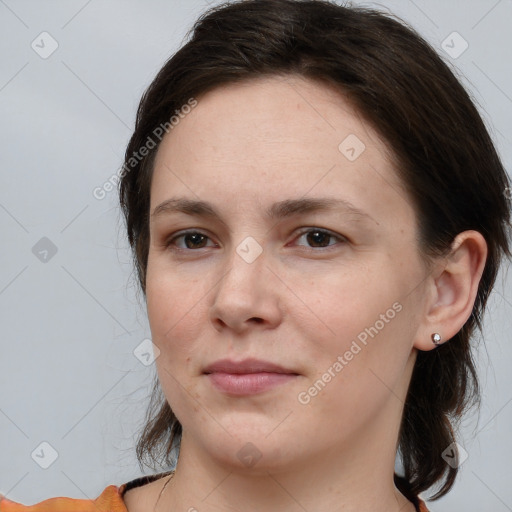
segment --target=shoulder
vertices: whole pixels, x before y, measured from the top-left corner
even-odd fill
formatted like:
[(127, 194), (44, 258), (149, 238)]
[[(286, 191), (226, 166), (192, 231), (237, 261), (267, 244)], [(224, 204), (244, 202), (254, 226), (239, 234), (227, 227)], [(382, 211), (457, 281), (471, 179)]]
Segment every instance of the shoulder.
[(113, 484), (104, 489), (102, 493), (95, 499), (78, 499), (66, 497), (58, 497), (50, 498), (32, 505), (26, 505), (10, 500), (5, 497), (0, 497), (0, 512), (127, 512), (119, 492), (119, 488)]
[(148, 509), (143, 504), (150, 503), (155, 494), (158, 498), (158, 493), (168, 479), (164, 477), (174, 472), (169, 471), (164, 473), (137, 478), (119, 486), (113, 485), (107, 486), (96, 499), (81, 499), (65, 497), (53, 497), (32, 505), (27, 505), (11, 500), (0, 494), (0, 512), (135, 512)]

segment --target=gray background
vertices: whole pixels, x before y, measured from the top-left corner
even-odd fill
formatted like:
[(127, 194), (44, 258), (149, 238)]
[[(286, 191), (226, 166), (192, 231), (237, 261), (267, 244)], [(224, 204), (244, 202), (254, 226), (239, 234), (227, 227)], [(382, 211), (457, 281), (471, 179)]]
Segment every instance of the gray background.
[[(150, 334), (142, 301), (137, 294), (130, 256), (122, 229), (115, 189), (100, 201), (93, 196), (93, 189), (103, 185), (120, 167), (140, 96), (162, 64), (181, 44), (194, 19), (209, 5), (203, 1), (154, 0), (143, 2), (114, 0), (32, 1), (0, 0), (1, 65), (0, 70), (0, 223), (1, 231), (0, 276), (1, 351), (0, 371), (0, 492), (27, 505), (54, 496), (94, 498), (109, 484), (119, 484), (141, 475), (135, 458), (134, 441), (143, 421), (154, 372), (154, 365), (144, 366), (132, 351)], [(389, 9), (404, 18), (432, 43), (454, 67), (478, 103), (508, 170), (512, 160), (512, 63), (511, 0), (454, 1), (396, 0), (369, 5)], [(445, 498), (429, 505), (432, 511), (512, 511), (512, 389), (510, 376), (512, 316), (511, 281), (504, 268), (490, 301), (484, 336), (487, 341), (478, 354), (484, 397), (480, 418), (470, 415), (463, 423), (461, 443), (469, 454), (454, 490)], [(470, 46), (456, 59), (444, 52), (442, 42), (456, 30)], [(42, 32), (47, 31), (58, 44), (57, 50), (45, 60), (39, 55), (53, 44)], [(53, 451), (40, 443), (48, 442), (59, 456), (46, 470), (39, 466), (50, 463)], [(454, 52), (462, 49), (461, 40), (453, 40)]]

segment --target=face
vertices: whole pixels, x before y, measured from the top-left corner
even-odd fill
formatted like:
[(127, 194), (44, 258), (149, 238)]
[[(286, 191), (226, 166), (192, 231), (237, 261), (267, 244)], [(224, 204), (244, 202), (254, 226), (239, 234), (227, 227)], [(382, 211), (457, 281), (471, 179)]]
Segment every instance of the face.
[[(386, 145), (340, 94), (325, 85), (295, 77), (273, 77), (224, 86), (198, 98), (198, 103), (163, 140), (157, 154), (151, 188), (150, 244), (146, 286), (147, 308), (153, 341), (160, 351), (156, 364), (163, 392), (183, 427), (182, 445), (214, 459), (241, 467), (258, 463), (253, 468), (276, 468), (364, 445), (396, 431), (416, 352), (413, 346), (422, 311), (422, 281), (427, 273), (416, 240), (416, 219), (412, 205), (397, 176)], [(253, 358), (265, 362), (235, 369), (220, 366), (206, 374), (207, 367), (224, 358), (239, 363)], [(281, 366), (280, 374), (267, 363)]]

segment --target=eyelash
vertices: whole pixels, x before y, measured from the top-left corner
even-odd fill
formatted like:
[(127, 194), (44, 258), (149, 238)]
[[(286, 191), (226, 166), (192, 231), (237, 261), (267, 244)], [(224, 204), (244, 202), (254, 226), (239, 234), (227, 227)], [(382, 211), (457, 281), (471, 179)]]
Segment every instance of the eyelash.
[[(171, 237), (164, 245), (173, 251), (191, 252), (206, 248), (208, 247), (202, 247), (198, 249), (192, 249), (176, 247), (172, 247), (175, 241), (188, 235), (195, 234), (201, 235), (209, 239), (211, 239), (206, 234), (198, 230), (189, 230), (177, 234)], [(296, 238), (299, 238), (308, 233), (319, 233), (338, 240), (339, 242), (344, 243), (348, 242), (347, 238), (343, 236), (321, 228), (316, 228), (311, 227), (303, 229), (299, 232)], [(319, 252), (323, 252), (331, 250), (336, 247), (336, 243), (325, 247), (314, 247), (304, 248), (308, 251)]]

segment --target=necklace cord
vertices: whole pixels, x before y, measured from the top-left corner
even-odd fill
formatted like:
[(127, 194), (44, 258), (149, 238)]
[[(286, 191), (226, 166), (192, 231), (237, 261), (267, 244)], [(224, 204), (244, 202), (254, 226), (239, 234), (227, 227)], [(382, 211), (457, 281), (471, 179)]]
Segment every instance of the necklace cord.
[(169, 477), (167, 481), (162, 488), (160, 492), (156, 503), (153, 510), (156, 511), (156, 508), (161, 496), (164, 491), (166, 487), (174, 476), (174, 471)]

